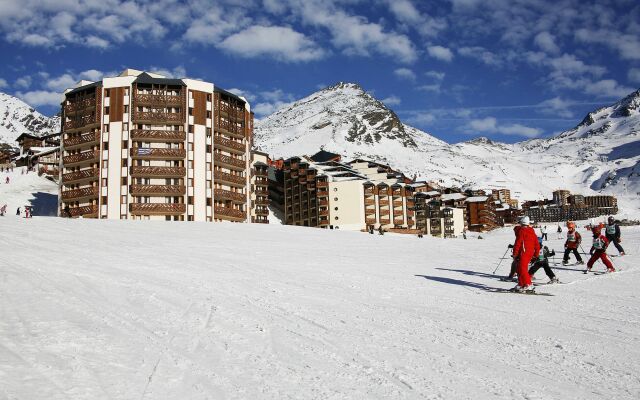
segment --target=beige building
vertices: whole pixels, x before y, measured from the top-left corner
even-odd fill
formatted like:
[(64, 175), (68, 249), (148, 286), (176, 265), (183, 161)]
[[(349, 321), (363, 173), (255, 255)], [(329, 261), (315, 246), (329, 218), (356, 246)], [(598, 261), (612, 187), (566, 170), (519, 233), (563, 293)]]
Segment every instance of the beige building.
[(188, 221), (222, 221), (251, 222), (251, 152), (253, 125), (253, 114), (247, 101), (208, 82), (190, 79), (170, 79), (157, 74), (128, 69), (118, 76), (105, 78), (97, 82), (82, 81), (74, 88), (66, 91), (62, 109), (60, 208), (61, 215), (75, 217)]

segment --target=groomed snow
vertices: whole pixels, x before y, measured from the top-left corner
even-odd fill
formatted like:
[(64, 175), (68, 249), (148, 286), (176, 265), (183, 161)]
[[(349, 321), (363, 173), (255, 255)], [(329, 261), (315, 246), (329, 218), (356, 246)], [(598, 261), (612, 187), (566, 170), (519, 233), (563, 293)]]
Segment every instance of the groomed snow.
[[(7, 204), (7, 216), (15, 215), (17, 207), (21, 207), (21, 213), (24, 209), (24, 206), (28, 205), (33, 207), (35, 215), (44, 216), (54, 216), (57, 214), (58, 194), (58, 185), (54, 182), (34, 172), (25, 173), (27, 168), (21, 167), (15, 167), (13, 171), (9, 172), (5, 171), (0, 173), (0, 207)], [(5, 183), (8, 176), (9, 184)]]
[[(486, 289), (512, 287), (490, 274), (514, 236), (509, 228), (484, 235), (485, 240), (419, 238), (271, 225), (75, 220), (39, 217), (28, 219), (0, 217), (0, 399), (415, 399), (419, 398), (476, 399), (638, 399), (640, 391), (639, 227), (621, 228), (628, 256), (612, 259), (621, 272), (610, 275), (586, 276), (574, 266), (555, 269), (560, 279), (573, 284), (541, 287), (538, 291), (552, 293), (554, 297), (491, 293)], [(561, 243), (553, 232), (549, 245), (559, 251)], [(505, 260), (498, 273), (507, 272), (509, 260)], [(546, 280), (541, 270), (537, 280)]]

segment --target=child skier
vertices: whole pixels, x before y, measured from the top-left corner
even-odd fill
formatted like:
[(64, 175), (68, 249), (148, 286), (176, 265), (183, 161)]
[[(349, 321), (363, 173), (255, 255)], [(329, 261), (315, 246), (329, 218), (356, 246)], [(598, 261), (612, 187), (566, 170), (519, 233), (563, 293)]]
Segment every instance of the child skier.
[(543, 226), (541, 229), (541, 237), (544, 241), (548, 240), (548, 236), (547, 226)]
[(516, 242), (515, 240), (513, 251), (514, 258), (518, 256), (518, 285), (513, 288), (513, 291), (521, 293), (532, 292), (534, 288), (531, 282), (531, 278), (528, 272), (529, 261), (533, 258), (539, 257), (540, 247), (535, 231), (530, 225), (530, 220), (528, 216), (520, 217), (519, 222), (521, 226), (517, 233)]
[(550, 269), (548, 258), (556, 255), (554, 250), (549, 251), (548, 247), (544, 246), (537, 259), (532, 260), (532, 265), (528, 272), (532, 278), (540, 268), (543, 268), (548, 278), (550, 279), (548, 283), (550, 284), (559, 282), (553, 271)]
[(561, 226), (559, 224), (557, 230), (558, 237), (557, 235), (557, 239), (562, 239), (563, 236), (562, 235), (563, 231)]
[(619, 243), (621, 242), (620, 235), (621, 237), (619, 225), (615, 223), (615, 220), (613, 216), (608, 217), (608, 224), (606, 225), (606, 229), (605, 234), (607, 239), (614, 244), (620, 255), (623, 256), (625, 255), (624, 249), (622, 247)]
[(607, 272), (615, 272), (615, 268), (607, 256), (606, 251), (609, 241), (605, 236), (601, 234), (601, 228), (598, 226), (592, 228), (593, 238), (593, 242), (592, 246), (590, 250), (591, 257), (587, 264), (587, 269), (585, 273), (589, 272), (593, 266), (595, 262), (599, 259), (604, 263), (607, 268)]
[(581, 243), (581, 235), (576, 231), (574, 222), (567, 222), (568, 229), (567, 238), (564, 247), (565, 249), (562, 264), (567, 265), (569, 261), (569, 256), (572, 251), (577, 260), (577, 264), (582, 265), (584, 263), (578, 251)]

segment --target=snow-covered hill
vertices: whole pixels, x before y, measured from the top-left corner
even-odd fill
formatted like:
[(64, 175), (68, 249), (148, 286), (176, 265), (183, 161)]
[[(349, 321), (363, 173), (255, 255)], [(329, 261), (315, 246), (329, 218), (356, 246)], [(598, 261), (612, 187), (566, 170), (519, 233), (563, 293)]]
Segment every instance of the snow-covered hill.
[(0, 143), (6, 143), (12, 146), (16, 146), (15, 140), (20, 134), (27, 133), (42, 135), (60, 131), (60, 116), (55, 116), (50, 118), (41, 114), (18, 98), (0, 92)]
[(636, 217), (640, 212), (640, 91), (634, 92), (620, 102), (592, 113), (578, 126), (551, 139), (526, 141), (514, 144), (504, 144), (481, 138), (458, 144), (448, 144), (422, 131), (402, 123), (394, 113), (356, 84), (341, 83), (313, 94), (258, 122), (255, 131), (255, 144), (276, 158), (315, 153), (320, 148), (341, 154), (348, 158), (364, 157), (385, 162), (409, 175), (432, 180), (443, 180), (446, 184), (480, 188), (511, 188), (514, 196), (522, 200), (548, 198), (554, 189), (563, 188), (582, 194), (606, 193), (618, 196), (623, 213)]
[[(80, 220), (36, 217), (30, 220), (0, 216), (0, 398), (5, 399), (401, 399), (638, 399), (640, 392), (640, 327), (638, 227), (622, 228), (629, 256), (613, 259), (620, 272), (602, 276), (585, 275), (576, 267), (556, 268), (559, 279), (572, 284), (537, 288), (555, 297), (493, 293), (492, 289), (513, 287), (491, 273), (514, 236), (509, 228), (483, 235), (486, 240), (440, 239), (373, 235), (278, 225), (175, 222)], [(561, 249), (563, 244), (552, 236), (549, 248)], [(504, 261), (497, 274), (506, 274), (509, 266)], [(537, 272), (538, 281), (546, 281), (543, 271)]]
[[(27, 168), (19, 167), (10, 172), (0, 172), (0, 207), (6, 204), (8, 215), (15, 215), (17, 207), (24, 211), (24, 206), (29, 205), (33, 207), (34, 215), (43, 216), (53, 216), (57, 215), (58, 200), (58, 185), (50, 180), (33, 172), (25, 173)], [(5, 183), (7, 178), (9, 178), (9, 184)]]

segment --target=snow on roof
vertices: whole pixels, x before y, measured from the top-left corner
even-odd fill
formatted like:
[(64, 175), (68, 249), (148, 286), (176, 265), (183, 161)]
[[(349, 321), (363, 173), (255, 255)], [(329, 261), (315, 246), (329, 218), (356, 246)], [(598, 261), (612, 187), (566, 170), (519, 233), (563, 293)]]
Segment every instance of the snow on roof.
[(466, 196), (464, 194), (460, 193), (451, 193), (449, 194), (444, 194), (441, 196), (441, 200), (443, 201), (454, 200), (461, 200), (466, 198)]
[(470, 197), (465, 200), (468, 202), (485, 202), (488, 200), (488, 196), (473, 196), (475, 197)]

